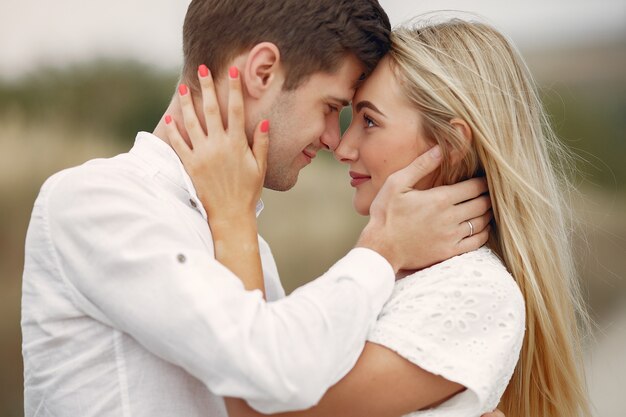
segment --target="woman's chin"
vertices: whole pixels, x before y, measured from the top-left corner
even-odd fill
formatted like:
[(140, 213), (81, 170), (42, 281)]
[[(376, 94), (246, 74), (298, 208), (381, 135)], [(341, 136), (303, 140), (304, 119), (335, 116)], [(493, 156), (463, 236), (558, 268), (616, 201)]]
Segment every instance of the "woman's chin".
[(364, 216), (368, 216), (371, 204), (371, 201), (366, 204), (363, 204), (365, 203), (359, 201), (355, 198), (353, 201), (353, 206), (356, 212), (360, 215)]

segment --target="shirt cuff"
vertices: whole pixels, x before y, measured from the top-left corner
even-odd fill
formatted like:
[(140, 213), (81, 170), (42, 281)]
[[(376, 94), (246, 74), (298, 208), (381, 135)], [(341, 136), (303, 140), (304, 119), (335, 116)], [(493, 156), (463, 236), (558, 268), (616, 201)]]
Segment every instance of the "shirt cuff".
[(380, 310), (391, 295), (395, 282), (395, 274), (391, 265), (382, 255), (368, 248), (354, 248), (349, 253), (330, 268), (329, 273), (339, 278), (344, 277), (353, 279), (369, 294), (374, 308)]

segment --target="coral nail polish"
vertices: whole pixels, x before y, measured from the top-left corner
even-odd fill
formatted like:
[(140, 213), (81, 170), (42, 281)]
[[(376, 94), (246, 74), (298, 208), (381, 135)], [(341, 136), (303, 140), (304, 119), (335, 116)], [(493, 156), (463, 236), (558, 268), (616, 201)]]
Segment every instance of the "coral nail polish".
[(179, 87), (179, 92), (181, 96), (183, 96), (187, 95), (188, 91), (188, 87), (184, 84), (180, 84)]
[(229, 69), (229, 74), (230, 78), (235, 79), (238, 77), (239, 72), (237, 67), (235, 66), (231, 66)]
[(207, 66), (203, 64), (201, 65), (200, 65), (198, 70), (200, 77), (204, 78), (208, 76), (209, 72), (209, 70)]
[(172, 121), (172, 119), (170, 115), (166, 115), (165, 118), (165, 122), (168, 126)]
[(267, 133), (269, 130), (269, 120), (265, 119), (267, 120), (263, 120), (261, 124), (260, 129), (262, 133)]

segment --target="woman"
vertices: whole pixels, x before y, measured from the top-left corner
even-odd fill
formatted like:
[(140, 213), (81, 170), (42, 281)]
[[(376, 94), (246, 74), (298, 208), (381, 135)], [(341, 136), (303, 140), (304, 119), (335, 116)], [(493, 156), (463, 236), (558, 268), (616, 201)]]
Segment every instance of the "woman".
[[(317, 407), (285, 416), (399, 416), (404, 414), (438, 416), (477, 416), (498, 406), (508, 416), (576, 416), (590, 413), (580, 368), (580, 337), (575, 319), (586, 318), (575, 282), (564, 200), (568, 185), (553, 165), (561, 151), (548, 123), (527, 67), (506, 38), (488, 25), (455, 20), (395, 30), (392, 49), (356, 93), (353, 102), (353, 120), (335, 153), (337, 159), (350, 165), (356, 211), (364, 215), (375, 209), (375, 198), (386, 179), (428, 149), (438, 145), (444, 157), (441, 169), (417, 183), (416, 188), (424, 189), (482, 175), (487, 176), (495, 223), (488, 246), (419, 271), (405, 271), (369, 336), (369, 341), (354, 369), (326, 393)], [(256, 228), (238, 225), (236, 218), (209, 216), (218, 259), (242, 278), (248, 288), (263, 289), (258, 257), (255, 252)], [(219, 213), (216, 208), (229, 199), (225, 190), (220, 198), (209, 177), (226, 174), (213, 167), (210, 176), (198, 171), (196, 161), (219, 157), (200, 148), (190, 152), (173, 124), (169, 123), (169, 136), (200, 193), (212, 197), (203, 202), (209, 213)], [(243, 155), (237, 164), (252, 166), (263, 175), (267, 122), (263, 122), (253, 146), (254, 157), (240, 145), (238, 151), (220, 152), (221, 158)], [(240, 401), (228, 400), (230, 416), (259, 416)], [(254, 190), (244, 205), (256, 200), (261, 192), (258, 179)], [(217, 147), (236, 146), (218, 142)], [(233, 181), (238, 188), (244, 182)]]

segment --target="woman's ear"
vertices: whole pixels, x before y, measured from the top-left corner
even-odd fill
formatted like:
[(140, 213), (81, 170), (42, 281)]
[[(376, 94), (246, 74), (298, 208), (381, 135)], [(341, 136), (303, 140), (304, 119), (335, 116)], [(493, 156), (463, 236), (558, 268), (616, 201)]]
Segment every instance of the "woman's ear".
[(243, 72), (243, 77), (247, 92), (251, 96), (258, 99), (277, 82), (281, 82), (283, 78), (279, 48), (274, 43), (268, 42), (261, 42), (253, 47), (250, 51)]
[(450, 161), (451, 165), (455, 165), (461, 162), (461, 161), (465, 156), (467, 152), (471, 149), (473, 138), (472, 130), (466, 121), (462, 119), (458, 118), (454, 118), (450, 120), (450, 123), (455, 130), (459, 133), (461, 138), (464, 138), (465, 142), (463, 151), (457, 150), (452, 150), (450, 154)]

